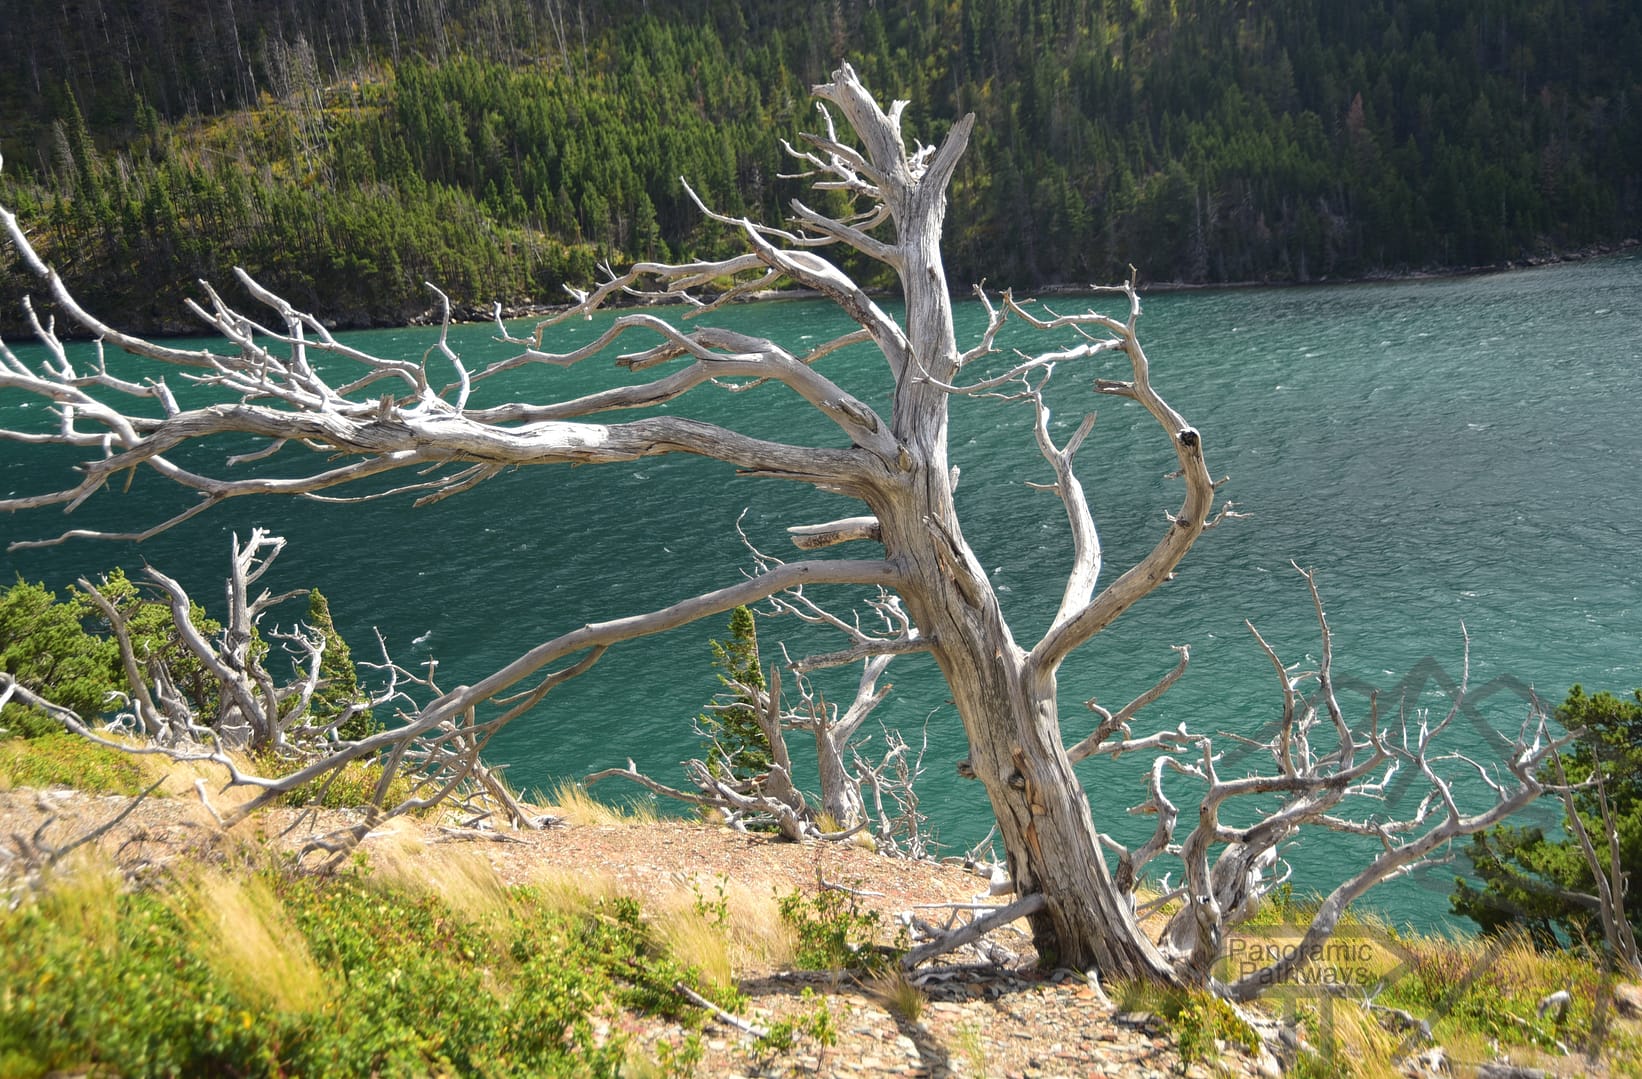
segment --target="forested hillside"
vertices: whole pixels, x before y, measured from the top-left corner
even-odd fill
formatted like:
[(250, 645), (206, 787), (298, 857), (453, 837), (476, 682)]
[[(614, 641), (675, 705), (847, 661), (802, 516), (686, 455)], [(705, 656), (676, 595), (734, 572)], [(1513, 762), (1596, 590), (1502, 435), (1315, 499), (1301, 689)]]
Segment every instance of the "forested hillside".
[[(705, 225), (678, 183), (684, 175), (716, 209), (774, 218), (793, 193), (779, 143), (816, 122), (805, 89), (847, 57), (879, 94), (909, 98), (908, 128), (930, 142), (965, 110), (979, 113), (976, 141), (954, 188), (947, 249), (952, 280), (1031, 285), (1116, 279), (1133, 263), (1152, 282), (1296, 281), (1473, 266), (1616, 242), (1642, 234), (1642, 8), (1615, 0), (1120, 0), (841, 0), (806, 6), (766, 0), (682, 0), (676, 3), (546, 0), (14, 0), (0, 27), (0, 197), (30, 221), (47, 252), (105, 317), (150, 328), (186, 325), (180, 298), (239, 264), (295, 301), (346, 324), (401, 321), (430, 307), (429, 280), (466, 306), (555, 300), (565, 280), (586, 282), (599, 260), (719, 254), (734, 240)], [(7, 268), (0, 325), (15, 327), (20, 274)]]

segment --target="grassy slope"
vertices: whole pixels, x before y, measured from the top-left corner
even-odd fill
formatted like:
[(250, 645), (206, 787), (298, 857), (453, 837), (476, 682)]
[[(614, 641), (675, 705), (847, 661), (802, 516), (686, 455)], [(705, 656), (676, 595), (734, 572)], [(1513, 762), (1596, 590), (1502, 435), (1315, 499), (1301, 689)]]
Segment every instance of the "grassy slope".
[[(769, 896), (646, 893), (642, 904), (593, 872), (543, 869), (524, 884), (504, 885), (481, 850), (425, 843), (414, 830), (329, 877), (301, 871), (265, 840), (218, 845), (127, 891), (102, 855), (79, 859), (0, 920), (0, 1076), (105, 1068), (120, 1074), (282, 1073), (642, 1074), (690, 1071), (703, 1051), (702, 1013), (673, 989), (681, 980), (731, 1008), (745, 1005), (737, 974), (784, 969), (835, 933), (871, 934), (875, 924), (838, 905), (799, 897), (782, 919)], [(1455, 1061), (1483, 1061), (1502, 1053), (1564, 1073), (1636, 1074), (1642, 1061), (1635, 1023), (1614, 1018), (1609, 979), (1573, 953), (1537, 954), (1524, 943), (1406, 937), (1380, 926), (1352, 924), (1338, 938), (1345, 944), (1294, 998), (1316, 1051), (1300, 1058), (1301, 1075), (1392, 1075), (1411, 1042), (1394, 1029), (1394, 1009), (1433, 1019), (1434, 1036)], [(0, 787), (59, 784), (69, 775), (122, 793), (148, 781), (146, 767), (66, 741), (43, 739), (26, 748), (0, 742)], [(1238, 1019), (1202, 996), (1162, 996), (1139, 987), (1115, 987), (1122, 1007), (1154, 1011), (1170, 1020), (1183, 1058), (1248, 1060), (1222, 1046), (1247, 1038)], [(779, 1038), (815, 1046), (836, 1035), (825, 1000), (791, 1013)], [(1247, 928), (1242, 948), (1282, 946), (1297, 908), (1276, 907)], [(1539, 998), (1569, 985), (1575, 1004), (1560, 1021), (1534, 1014)], [(565, 796), (565, 812), (593, 830), (612, 826), (596, 806)], [(902, 985), (880, 991), (896, 1012), (916, 1016), (922, 997)], [(1381, 978), (1374, 1015), (1344, 1002), (1372, 995)], [(1318, 986), (1331, 981), (1349, 988), (1326, 1006)], [(1563, 1055), (1558, 1045), (1599, 1050), (1590, 1058)]]

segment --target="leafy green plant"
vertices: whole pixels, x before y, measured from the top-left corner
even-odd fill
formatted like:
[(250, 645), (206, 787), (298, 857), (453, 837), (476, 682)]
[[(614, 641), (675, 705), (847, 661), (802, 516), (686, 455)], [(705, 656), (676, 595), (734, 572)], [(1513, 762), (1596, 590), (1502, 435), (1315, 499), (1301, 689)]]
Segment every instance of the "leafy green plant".
[(716, 878), (716, 888), (714, 896), (710, 899), (702, 893), (699, 881), (692, 880), (693, 908), (696, 914), (714, 927), (721, 930), (728, 927), (730, 919), (727, 891), (727, 878), (721, 875)]
[(54, 732), (28, 738), (0, 739), (0, 775), (12, 786), (46, 788), (70, 786), (90, 793), (136, 795), (157, 779), (144, 760), (58, 729)]
[(821, 970), (865, 969), (875, 971), (886, 969), (904, 947), (887, 948), (880, 945), (881, 919), (876, 911), (860, 908), (853, 893), (825, 888), (811, 895), (796, 891), (778, 899), (780, 918), (794, 932), (797, 942), (793, 961), (800, 969)]
[[(94, 873), (61, 882), (37, 900), (0, 914), (0, 1075), (42, 1075), (55, 1070), (102, 1074), (383, 1075), (441, 1074), (615, 1076), (630, 1053), (621, 1033), (600, 1034), (594, 1020), (611, 1006), (665, 1014), (692, 1026), (700, 1017), (672, 987), (696, 984), (693, 974), (669, 955), (633, 899), (605, 899), (576, 914), (545, 907), (528, 889), (512, 889), (499, 926), (474, 920), (433, 893), (386, 885), (357, 870), (323, 878), (263, 869), (240, 881), (221, 878), (160, 891), (124, 892)], [(253, 960), (260, 969), (310, 972), (300, 993), (244, 967)], [(664, 1054), (664, 1071), (686, 1067), (693, 1052), (689, 1042)], [(708, 986), (699, 990), (735, 1005), (735, 998)], [(238, 950), (229, 955), (220, 942), (231, 939)]]
[(762, 1057), (792, 1050), (801, 1036), (812, 1038), (823, 1048), (830, 1048), (837, 1043), (838, 1031), (835, 1019), (826, 1000), (809, 987), (802, 989), (800, 1000), (809, 1008), (804, 1013), (771, 1023), (757, 1041), (757, 1049)]

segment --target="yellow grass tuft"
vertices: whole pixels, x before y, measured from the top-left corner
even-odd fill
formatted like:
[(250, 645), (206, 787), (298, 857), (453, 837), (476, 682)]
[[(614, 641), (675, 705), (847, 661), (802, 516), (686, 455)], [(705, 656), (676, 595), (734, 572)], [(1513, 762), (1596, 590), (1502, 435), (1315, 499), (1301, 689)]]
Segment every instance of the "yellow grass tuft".
[(782, 920), (773, 887), (761, 887), (721, 877), (696, 877), (685, 886), (643, 896), (645, 906), (656, 913), (659, 934), (679, 961), (696, 967), (715, 986), (731, 988), (739, 971), (791, 966), (797, 945), (791, 928)]
[(614, 898), (621, 893), (614, 879), (607, 875), (596, 871), (571, 870), (557, 867), (543, 866), (532, 872), (526, 883), (534, 892), (539, 906), (550, 912), (567, 915), (578, 915), (587, 913), (603, 902)]
[(236, 991), (280, 1012), (315, 1012), (324, 1006), (327, 994), (321, 972), (280, 901), (265, 881), (255, 875), (235, 880), (214, 869), (202, 868), (191, 878), (183, 881), (173, 899), (180, 907), (179, 914), (202, 931), (191, 941), (200, 959)]
[(479, 850), (447, 844), (426, 845), (415, 825), (397, 818), (386, 823), (373, 837), (367, 853), (373, 880), (383, 886), (439, 898), (455, 913), (476, 924), (500, 930), (513, 908), (509, 893), (490, 862)]
[(1405, 1048), (1406, 1034), (1395, 1033), (1356, 1001), (1341, 998), (1328, 1001), (1325, 1012), (1307, 1022), (1308, 1045), (1317, 1055), (1314, 1059), (1322, 1068), (1311, 1072), (1357, 1079), (1398, 1079), (1403, 1074), (1395, 1062), (1398, 1049)]
[(739, 969), (763, 968), (785, 969), (793, 965), (798, 942), (792, 929), (781, 917), (775, 888), (768, 885), (761, 887), (749, 882), (731, 881), (725, 887), (728, 913), (726, 931), (732, 960)]
[(658, 934), (672, 956), (679, 962), (696, 970), (704, 982), (717, 990), (733, 989), (736, 979), (725, 927), (715, 924), (710, 917), (690, 908), (673, 907), (659, 918), (657, 925)]
[(581, 784), (566, 780), (556, 785), (545, 797), (549, 811), (563, 818), (572, 825), (591, 826), (611, 826), (635, 824), (654, 824), (660, 819), (652, 802), (629, 803), (625, 806), (607, 804), (595, 798)]
[(952, 1041), (954, 1053), (967, 1064), (969, 1072), (979, 1075), (989, 1074), (989, 1061), (985, 1042), (981, 1035), (978, 1024), (966, 1021), (953, 1032)]
[(910, 1022), (916, 1022), (921, 1016), (926, 1000), (922, 990), (908, 979), (904, 971), (897, 969), (885, 973), (874, 979), (870, 985), (871, 994), (882, 1003), (886, 1009)]

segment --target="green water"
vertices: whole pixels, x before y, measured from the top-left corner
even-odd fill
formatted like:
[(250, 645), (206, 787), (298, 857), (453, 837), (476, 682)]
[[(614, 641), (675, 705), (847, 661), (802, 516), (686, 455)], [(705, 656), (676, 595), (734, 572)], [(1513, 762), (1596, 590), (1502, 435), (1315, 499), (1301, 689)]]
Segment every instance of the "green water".
[[(1191, 644), (1193, 668), (1143, 722), (1257, 734), (1278, 717), (1274, 676), (1241, 623), (1250, 618), (1291, 662), (1316, 652), (1316, 632), (1294, 560), (1320, 572), (1349, 710), (1362, 717), (1368, 687), (1379, 690), (1382, 716), (1448, 707), (1442, 687), (1461, 673), (1464, 633), (1470, 636), (1473, 703), (1452, 729), (1452, 748), (1485, 758), (1523, 721), (1528, 686), (1557, 702), (1572, 682), (1624, 691), (1642, 683), (1642, 531), (1634, 501), (1642, 454), (1642, 258), (1628, 257), (1467, 279), (1342, 287), (1163, 295), (1148, 299), (1142, 330), (1160, 390), (1203, 432), (1209, 463), (1246, 517), (1207, 534), (1172, 581), (1071, 660), (1062, 678), (1068, 737), (1087, 731), (1082, 699), (1119, 705), (1173, 664), (1172, 644)], [(378, 626), (401, 661), (436, 657), (446, 687), (472, 679), (581, 621), (646, 610), (736, 579), (748, 563), (732, 528), (739, 514), (760, 547), (783, 552), (785, 527), (858, 512), (848, 501), (771, 481), (739, 479), (716, 463), (669, 457), (613, 466), (520, 470), (437, 506), (412, 511), (406, 499), (356, 506), (242, 499), (139, 546), (85, 542), (0, 556), (0, 573), (64, 583), (76, 575), (148, 559), (216, 603), (230, 531), (260, 523), (292, 541), (276, 585), (319, 585), (359, 656)], [(497, 739), (515, 782), (530, 787), (633, 760), (664, 780), (695, 747), (688, 719), (714, 691), (705, 641), (723, 628), (716, 620), (622, 647)], [(954, 410), (952, 445), (965, 533), (993, 574), (1020, 641), (1036, 639), (1053, 611), (1067, 560), (1064, 517), (1053, 497), (1024, 485), (1049, 478), (1031, 446), (1026, 408), (994, 401), (961, 401)], [(1089, 407), (1101, 418), (1079, 461), (1112, 568), (1149, 547), (1179, 496), (1167, 448), (1137, 408), (1089, 394), (1092, 371), (1064, 369), (1052, 398), (1062, 439)], [(962, 732), (927, 659), (898, 659), (882, 719), (930, 739), (922, 801), (946, 842), (963, 846), (985, 832), (990, 815), (979, 787), (956, 778)], [(699, 390), (672, 407), (766, 435), (825, 444), (835, 436), (777, 385), (739, 395)], [(800, 346), (840, 331), (841, 320), (822, 303), (783, 302), (738, 309), (720, 320)], [(1134, 767), (1091, 760), (1082, 769), (1100, 827), (1129, 840), (1151, 825), (1121, 812), (1142, 795)], [(79, 527), (156, 520), (182, 504), (162, 483), (140, 479), (128, 494), (101, 496), (66, 521)], [(1397, 918), (1428, 925), (1440, 916), (1460, 862), (1417, 872), (1374, 900)], [(1336, 880), (1362, 853), (1332, 836), (1314, 836), (1289, 852), (1302, 890)], [(67, 459), (36, 447), (0, 447), (0, 492), (41, 491)], [(605, 367), (529, 373), (516, 378), (506, 395), (545, 397), (611, 378)], [(870, 353), (829, 358), (827, 372), (873, 402), (887, 383)], [(353, 342), (386, 354), (420, 356), (433, 337), (419, 329), (353, 335)], [(55, 511), (14, 515), (2, 524), (8, 539), (50, 535), (67, 525)], [(509, 354), (481, 326), (453, 334), (470, 363)], [(1393, 784), (1382, 812), (1411, 811), (1421, 792)], [(1229, 746), (1222, 774), (1239, 774), (1258, 762)], [(38, 419), (1, 399), (0, 423)], [(971, 303), (958, 316), (972, 330), (981, 312)], [(597, 322), (568, 328), (573, 339), (598, 332)]]

